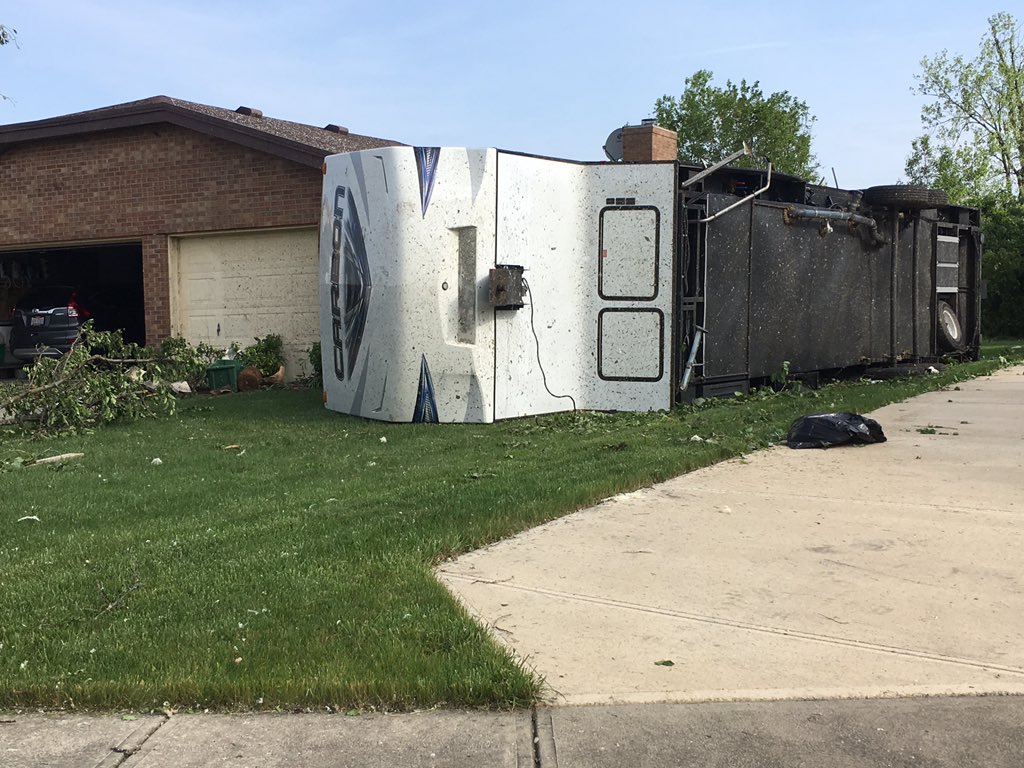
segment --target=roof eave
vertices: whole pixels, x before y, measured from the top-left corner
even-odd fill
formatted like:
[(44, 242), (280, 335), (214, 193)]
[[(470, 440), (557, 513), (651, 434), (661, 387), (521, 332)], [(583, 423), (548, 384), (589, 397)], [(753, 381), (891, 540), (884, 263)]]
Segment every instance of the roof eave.
[(161, 124), (171, 124), (225, 140), (314, 168), (319, 168), (325, 157), (334, 152), (270, 134), (260, 130), (190, 110), (171, 103), (159, 103), (136, 106), (100, 114), (85, 113), (70, 120), (66, 118), (55, 118), (0, 127), (0, 146), (5, 149), (14, 144), (93, 133), (132, 127)]

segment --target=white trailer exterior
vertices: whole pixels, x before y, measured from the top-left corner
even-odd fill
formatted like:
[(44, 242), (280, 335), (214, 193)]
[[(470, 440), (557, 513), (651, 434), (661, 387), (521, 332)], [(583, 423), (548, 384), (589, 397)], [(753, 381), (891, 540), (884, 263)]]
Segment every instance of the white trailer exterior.
[[(676, 162), (621, 165), (576, 163), (488, 149), (392, 147), (332, 156), (326, 160), (320, 244), (320, 302), (325, 401), (329, 409), (386, 421), (482, 422), (573, 409), (645, 411), (670, 408), (673, 402), (673, 343)], [(521, 309), (495, 307), (492, 288), (503, 267), (521, 267), (527, 288)]]

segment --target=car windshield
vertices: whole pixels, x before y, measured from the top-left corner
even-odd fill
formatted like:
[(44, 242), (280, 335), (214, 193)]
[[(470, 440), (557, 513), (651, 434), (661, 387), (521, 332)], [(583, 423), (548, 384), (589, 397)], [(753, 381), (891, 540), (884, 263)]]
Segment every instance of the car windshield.
[(67, 306), (74, 291), (73, 287), (63, 286), (49, 286), (34, 289), (25, 294), (17, 303), (19, 308), (26, 310), (37, 309), (47, 309), (60, 306)]

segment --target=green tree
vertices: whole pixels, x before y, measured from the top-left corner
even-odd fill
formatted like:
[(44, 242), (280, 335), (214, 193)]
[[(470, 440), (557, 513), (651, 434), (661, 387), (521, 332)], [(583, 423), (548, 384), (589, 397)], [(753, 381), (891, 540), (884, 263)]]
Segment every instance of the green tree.
[(765, 95), (756, 80), (752, 85), (743, 80), (737, 85), (728, 80), (722, 88), (711, 85), (713, 73), (707, 70), (699, 70), (685, 80), (683, 94), (678, 98), (666, 95), (656, 100), (654, 115), (660, 125), (678, 133), (680, 162), (711, 164), (740, 149), (746, 141), (756, 153), (754, 159), (743, 158), (739, 164), (765, 166), (770, 160), (777, 171), (813, 179), (817, 177), (817, 164), (811, 150), (811, 127), (815, 119), (810, 113), (807, 104), (785, 91)]
[(946, 188), (956, 202), (978, 202), (993, 196), (1024, 201), (1024, 62), (1020, 27), (1009, 13), (1000, 13), (988, 18), (989, 29), (981, 41), (978, 56), (969, 60), (944, 50), (933, 58), (923, 58), (915, 92), (933, 99), (922, 108), (922, 122), (926, 133), (916, 141), (905, 170), (912, 182)]
[(978, 54), (972, 60), (943, 51), (935, 57), (922, 59), (916, 92), (933, 99), (922, 108), (922, 122), (926, 133), (914, 141), (905, 172), (912, 183), (945, 189), (954, 203), (977, 206), (982, 210), (986, 241), (982, 273), (988, 282), (988, 297), (983, 310), (983, 329), (986, 334), (1024, 336), (1024, 51), (1020, 26), (1009, 13), (1000, 13), (988, 18), (988, 30), (980, 42)]
[(985, 249), (983, 259), (983, 274), (988, 283), (988, 296), (982, 312), (983, 330), (988, 335), (1019, 338), (1024, 336), (1024, 203), (1014, 200), (984, 211)]
[[(17, 32), (13, 29), (0, 24), (0, 47), (13, 43), (17, 44)], [(0, 101), (7, 100), (8, 97), (0, 93)]]
[(912, 152), (906, 162), (905, 170), (910, 184), (945, 190), (951, 201), (956, 204), (981, 207), (1006, 198), (1004, 191), (992, 169), (991, 162), (986, 150), (973, 144), (950, 145), (935, 140), (929, 135), (924, 135), (912, 141)]

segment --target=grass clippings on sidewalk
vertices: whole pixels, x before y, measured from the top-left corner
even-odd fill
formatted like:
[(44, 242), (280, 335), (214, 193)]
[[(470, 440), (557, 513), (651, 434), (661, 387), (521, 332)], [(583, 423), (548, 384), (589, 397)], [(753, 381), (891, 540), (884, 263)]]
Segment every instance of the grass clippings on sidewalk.
[[(51, 440), (0, 438), (0, 708), (261, 709), (525, 705), (538, 695), (541, 683), (471, 620), (432, 575), (431, 565), (607, 497), (780, 441), (794, 417), (815, 411), (864, 411), (997, 368), (999, 360), (982, 360), (933, 376), (897, 382), (837, 384), (822, 389), (717, 401), (655, 414), (571, 413), (484, 425), (390, 425), (324, 411), (317, 391), (277, 391), (189, 401), (174, 417), (104, 428), (92, 434)], [(80, 451), (85, 457), (56, 465), (22, 466), (28, 459)]]

